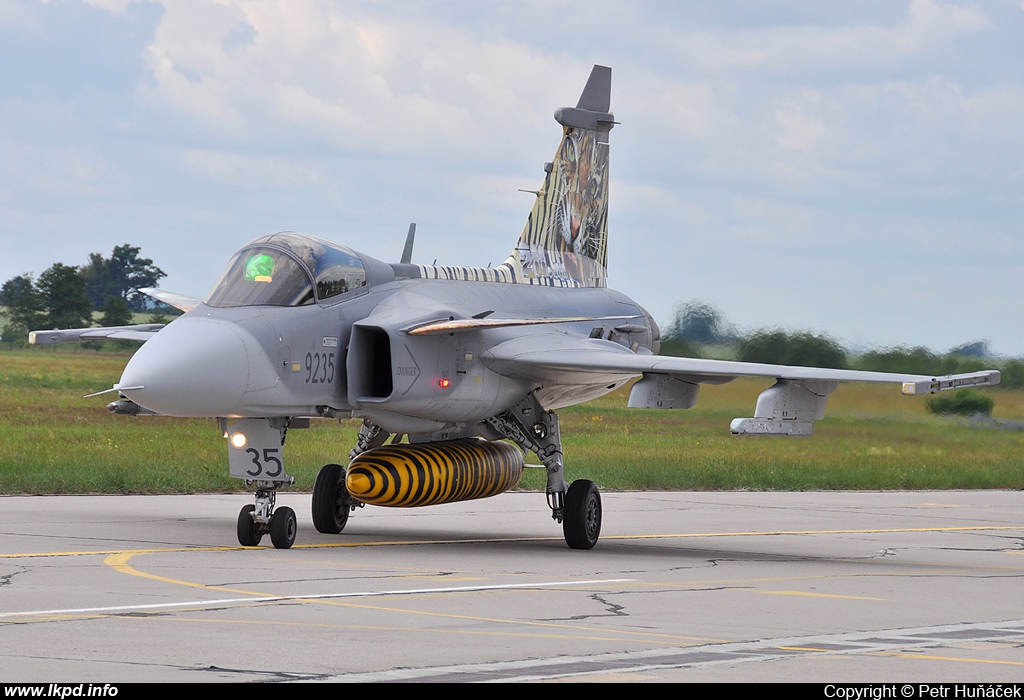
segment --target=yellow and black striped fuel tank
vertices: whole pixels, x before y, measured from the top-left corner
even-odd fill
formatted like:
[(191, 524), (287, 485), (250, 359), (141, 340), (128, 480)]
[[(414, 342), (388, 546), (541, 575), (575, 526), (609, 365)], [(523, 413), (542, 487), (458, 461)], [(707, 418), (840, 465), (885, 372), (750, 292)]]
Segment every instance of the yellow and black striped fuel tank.
[(518, 483), (524, 466), (523, 454), (517, 447), (505, 442), (494, 442), (474, 438), (460, 440), (419, 444), (389, 445), (370, 450), (356, 457), (347, 468), (346, 481), (348, 492), (353, 498), (369, 504), (393, 507), (415, 507), (490, 497), (506, 491)]

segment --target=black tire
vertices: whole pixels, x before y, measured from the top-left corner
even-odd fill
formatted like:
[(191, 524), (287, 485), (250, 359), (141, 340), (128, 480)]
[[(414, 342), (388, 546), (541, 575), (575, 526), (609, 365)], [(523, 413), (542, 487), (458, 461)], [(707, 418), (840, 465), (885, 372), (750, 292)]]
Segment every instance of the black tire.
[(290, 548), (293, 544), (295, 540), (297, 529), (297, 522), (294, 510), (289, 507), (281, 507), (276, 510), (271, 517), (270, 528), (270, 533), (272, 542), (275, 548), (284, 549)]
[(323, 467), (318, 474), (313, 490), (312, 499), (312, 517), (314, 525), (318, 532), (330, 534), (338, 534), (345, 528), (350, 512), (349, 496), (345, 484), (345, 469), (337, 464), (328, 464)]
[(595, 546), (599, 538), (601, 528), (602, 508), (599, 490), (593, 482), (586, 480), (576, 480), (569, 487), (565, 495), (563, 519), (563, 531), (565, 540), (570, 548), (588, 550)]
[(262, 534), (258, 532), (255, 521), (251, 518), (256, 506), (249, 504), (242, 508), (238, 515), (237, 526), (237, 537), (239, 542), (242, 546), (251, 547), (258, 546), (262, 538)]

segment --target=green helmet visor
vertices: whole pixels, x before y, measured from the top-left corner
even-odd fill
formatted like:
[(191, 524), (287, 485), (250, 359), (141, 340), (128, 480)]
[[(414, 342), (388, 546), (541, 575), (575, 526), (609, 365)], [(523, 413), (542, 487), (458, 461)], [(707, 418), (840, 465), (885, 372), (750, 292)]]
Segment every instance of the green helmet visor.
[(275, 262), (273, 258), (269, 255), (260, 253), (252, 256), (246, 261), (243, 274), (246, 281), (264, 282), (268, 283), (273, 281), (273, 277)]

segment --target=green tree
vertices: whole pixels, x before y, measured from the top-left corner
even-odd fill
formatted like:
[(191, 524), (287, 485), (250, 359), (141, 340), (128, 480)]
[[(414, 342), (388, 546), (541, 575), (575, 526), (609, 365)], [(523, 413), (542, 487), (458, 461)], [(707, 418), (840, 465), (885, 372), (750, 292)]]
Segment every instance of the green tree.
[(913, 347), (899, 346), (870, 351), (858, 358), (856, 364), (859, 369), (873, 371), (938, 376), (979, 371), (990, 368), (993, 363), (969, 354), (962, 353), (961, 349), (982, 345), (980, 342), (956, 348), (946, 355), (938, 355), (921, 346)]
[(132, 324), (133, 320), (133, 316), (124, 299), (119, 296), (111, 296), (103, 310), (103, 315), (100, 320), (100, 326), (120, 326)]
[(112, 278), (110, 261), (98, 253), (90, 253), (88, 264), (82, 267), (81, 273), (86, 282), (87, 293), (93, 306), (94, 310), (100, 310), (111, 296), (120, 296), (120, 291)]
[(1008, 389), (1024, 388), (1024, 361), (1017, 359), (1012, 359), (1005, 362), (1001, 369), (1001, 378), (1000, 387)]
[(912, 347), (898, 346), (869, 352), (864, 354), (857, 363), (860, 369), (873, 371), (927, 375), (938, 375), (945, 374), (942, 359), (924, 347)]
[[(115, 295), (110, 297), (106, 306), (102, 309), (103, 314), (100, 320), (100, 326), (123, 326), (132, 324), (134, 320), (132, 312), (128, 307), (123, 298)], [(134, 346), (138, 347), (139, 343), (129, 340), (117, 339), (113, 341), (115, 347), (123, 350)], [(103, 344), (93, 344), (94, 349), (100, 349)]]
[(839, 343), (825, 334), (816, 334), (809, 332), (790, 334), (778, 329), (772, 330), (761, 329), (743, 338), (740, 342), (738, 350), (739, 361), (761, 363), (819, 367), (841, 369), (846, 367), (846, 353)]
[(92, 305), (86, 291), (86, 281), (77, 268), (60, 263), (56, 263), (39, 276), (38, 287), (46, 313), (46, 326), (52, 328), (65, 328), (88, 327), (92, 325)]
[(88, 295), (95, 310), (99, 310), (106, 305), (110, 297), (115, 295), (121, 297), (131, 310), (140, 311), (144, 309), (147, 297), (138, 291), (140, 288), (155, 286), (166, 274), (152, 263), (151, 259), (139, 257), (140, 247), (125, 244), (114, 248), (110, 258), (104, 258), (100, 253), (91, 253), (89, 262), (83, 269), (82, 273), (86, 281)]
[(958, 355), (967, 357), (982, 358), (989, 357), (991, 353), (988, 347), (988, 341), (982, 340), (962, 344), (950, 350), (948, 355)]
[(701, 358), (702, 354), (696, 344), (682, 340), (671, 338), (662, 339), (660, 347), (659, 354), (665, 356), (669, 356), (693, 358)]
[(735, 329), (724, 317), (721, 311), (709, 303), (698, 300), (692, 300), (684, 304), (678, 304), (675, 309), (673, 319), (663, 334), (666, 339), (685, 341), (687, 343), (714, 344), (732, 340), (736, 335)]
[(0, 290), (0, 303), (7, 308), (7, 323), (3, 326), (2, 335), (12, 346), (16, 339), (26, 339), (29, 331), (41, 328), (44, 322), (43, 303), (41, 295), (31, 274), (26, 273), (15, 277), (5, 282)]
[(174, 320), (184, 313), (180, 310), (159, 302), (158, 302), (149, 310), (150, 315), (147, 323), (155, 323), (166, 324)]

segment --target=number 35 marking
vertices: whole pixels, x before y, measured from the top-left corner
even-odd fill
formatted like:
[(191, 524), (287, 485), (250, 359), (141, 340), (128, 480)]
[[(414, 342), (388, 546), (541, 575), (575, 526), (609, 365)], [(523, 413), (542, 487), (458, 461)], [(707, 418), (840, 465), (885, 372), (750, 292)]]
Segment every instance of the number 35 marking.
[[(254, 448), (250, 448), (245, 451), (252, 456), (253, 469), (246, 470), (246, 474), (252, 477), (265, 476), (265, 477), (274, 478), (281, 475), (283, 471), (283, 462), (275, 455), (280, 452), (280, 448), (264, 448), (262, 455), (262, 462), (260, 452)], [(265, 470), (272, 463), (277, 466), (273, 471)]]

